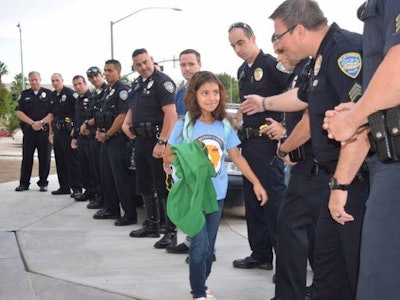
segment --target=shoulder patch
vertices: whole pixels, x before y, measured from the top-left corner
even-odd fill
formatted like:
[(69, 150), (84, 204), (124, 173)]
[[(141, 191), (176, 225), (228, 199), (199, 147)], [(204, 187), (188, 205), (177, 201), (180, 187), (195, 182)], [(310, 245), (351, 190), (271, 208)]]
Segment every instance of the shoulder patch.
[(395, 25), (394, 28), (395, 26), (395, 33), (399, 33), (400, 31), (400, 13), (398, 14), (397, 14), (394, 21)]
[(355, 52), (350, 52), (343, 54), (337, 61), (339, 67), (344, 74), (354, 79), (360, 74), (362, 63), (361, 55), (359, 53)]
[(119, 95), (120, 99), (125, 101), (128, 97), (128, 91), (124, 90), (121, 90), (119, 93)]
[(164, 87), (169, 93), (173, 93), (174, 91), (174, 86), (172, 82), (171, 81), (167, 81), (165, 82), (164, 83)]

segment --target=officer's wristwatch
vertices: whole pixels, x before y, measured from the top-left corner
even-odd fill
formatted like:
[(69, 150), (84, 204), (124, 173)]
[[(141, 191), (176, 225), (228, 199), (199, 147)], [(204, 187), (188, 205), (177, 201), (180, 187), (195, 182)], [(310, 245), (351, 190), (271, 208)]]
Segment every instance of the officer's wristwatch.
[(166, 145), (167, 143), (168, 142), (161, 139), (158, 139), (157, 142), (157, 144), (162, 145)]
[(283, 157), (287, 156), (288, 153), (284, 151), (282, 151), (280, 147), (279, 147), (277, 151), (277, 155), (281, 158), (285, 158)]
[(330, 190), (341, 190), (345, 191), (348, 190), (349, 186), (349, 184), (339, 184), (336, 178), (334, 177), (332, 177), (329, 181), (329, 186)]
[(85, 120), (84, 123), (87, 127), (89, 124), (88, 125), (89, 121), (90, 120)]

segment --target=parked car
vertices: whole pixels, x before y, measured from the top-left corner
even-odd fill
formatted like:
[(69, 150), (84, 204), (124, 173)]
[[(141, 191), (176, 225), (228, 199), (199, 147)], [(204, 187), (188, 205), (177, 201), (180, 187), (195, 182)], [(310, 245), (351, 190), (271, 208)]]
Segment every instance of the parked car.
[[(241, 172), (232, 161), (227, 154), (225, 157), (225, 165), (227, 170), (228, 176), (228, 186), (227, 195), (225, 201), (225, 207), (232, 207), (241, 206), (244, 204), (243, 183), (242, 173)], [(237, 111), (239, 107), (239, 104), (228, 104), (227, 112), (232, 116), (235, 116)]]

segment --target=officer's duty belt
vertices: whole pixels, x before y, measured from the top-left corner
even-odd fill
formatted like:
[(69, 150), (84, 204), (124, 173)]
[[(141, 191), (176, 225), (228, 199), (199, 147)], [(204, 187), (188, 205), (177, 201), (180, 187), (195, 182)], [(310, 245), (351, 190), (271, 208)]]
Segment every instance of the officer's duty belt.
[(68, 122), (62, 121), (54, 121), (53, 123), (53, 127), (58, 130), (66, 130), (70, 131), (72, 128), (72, 123), (70, 122), (66, 123)]
[(161, 125), (150, 122), (145, 122), (147, 123), (141, 123), (137, 126), (130, 126), (130, 130), (133, 135), (140, 137), (151, 138), (158, 137), (158, 136), (161, 131)]
[(257, 137), (259, 137), (263, 136), (261, 129), (248, 127), (242, 127), (244, 128), (239, 128), (237, 132), (238, 136), (241, 141), (245, 141), (245, 140)]
[(311, 156), (313, 155), (312, 148), (311, 144), (307, 143), (307, 144), (302, 145), (299, 147), (288, 153), (291, 161), (294, 162), (298, 162), (304, 160), (306, 157)]
[[(313, 167), (311, 171), (311, 175), (316, 175), (322, 172), (323, 172), (329, 175), (334, 175), (337, 165), (337, 161), (325, 163), (319, 163), (315, 161)], [(368, 180), (369, 176), (368, 164), (365, 160), (364, 161), (360, 168), (357, 172), (355, 177), (353, 181), (357, 180), (361, 181)]]

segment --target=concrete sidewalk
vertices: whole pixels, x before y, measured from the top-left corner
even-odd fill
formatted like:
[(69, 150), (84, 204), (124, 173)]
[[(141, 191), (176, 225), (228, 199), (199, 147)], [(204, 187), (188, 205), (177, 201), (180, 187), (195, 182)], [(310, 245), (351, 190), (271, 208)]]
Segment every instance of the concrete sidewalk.
[[(39, 192), (36, 184), (31, 184), (29, 192), (14, 192), (18, 182), (0, 183), (0, 299), (27, 299), (107, 299), (111, 300), (128, 299), (172, 299), (176, 300), (191, 299), (188, 277), (188, 267), (184, 260), (186, 256), (169, 254), (164, 250), (154, 249), (153, 244), (158, 240), (153, 238), (134, 239), (129, 237), (129, 232), (141, 225), (118, 227), (113, 225), (114, 220), (95, 220), (91, 217), (95, 211), (86, 208), (87, 202), (76, 202), (67, 195), (53, 196), (50, 192)], [(216, 252), (217, 260), (213, 265), (213, 270), (208, 283), (215, 292), (218, 300), (227, 300), (270, 299), (274, 293), (274, 286), (272, 282), (273, 271), (257, 270), (240, 270), (232, 267), (233, 259), (246, 257), (250, 252), (246, 236), (245, 219), (225, 211), (220, 227), (217, 239)], [(56, 175), (49, 177), (49, 191), (54, 190), (58, 188)], [(143, 221), (144, 209), (139, 208), (139, 222)], [(183, 241), (184, 235), (180, 232), (178, 241)], [(32, 182), (37, 182), (33, 177)]]

